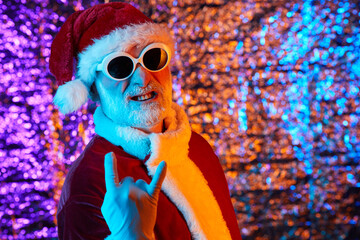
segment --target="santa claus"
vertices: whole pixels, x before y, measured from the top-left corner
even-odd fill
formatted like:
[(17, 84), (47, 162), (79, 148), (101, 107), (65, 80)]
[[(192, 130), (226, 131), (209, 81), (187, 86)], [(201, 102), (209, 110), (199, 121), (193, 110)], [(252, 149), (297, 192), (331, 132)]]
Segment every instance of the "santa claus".
[[(167, 28), (154, 22), (129, 4), (117, 2), (97, 5), (84, 11), (77, 11), (68, 18), (55, 38), (51, 47), (50, 70), (55, 76), (59, 86), (53, 101), (64, 114), (75, 111), (90, 98), (100, 104), (94, 114), (96, 136), (89, 142), (84, 151), (71, 167), (65, 180), (57, 213), (59, 238), (68, 240), (75, 239), (241, 239), (226, 180), (221, 166), (210, 145), (198, 134), (192, 131), (187, 117), (183, 109), (172, 101), (172, 84), (169, 63), (174, 53), (174, 44)], [(74, 58), (77, 65), (76, 77), (72, 80), (74, 69)]]

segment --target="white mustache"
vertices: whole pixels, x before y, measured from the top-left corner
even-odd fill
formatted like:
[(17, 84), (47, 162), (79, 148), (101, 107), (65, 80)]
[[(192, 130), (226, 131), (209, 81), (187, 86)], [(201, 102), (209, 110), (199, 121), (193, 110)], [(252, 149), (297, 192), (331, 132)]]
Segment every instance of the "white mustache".
[(158, 84), (153, 81), (152, 81), (145, 87), (141, 87), (135, 86), (129, 89), (125, 92), (125, 96), (126, 98), (136, 96), (143, 95), (150, 92), (154, 91), (158, 93), (163, 94), (163, 88)]

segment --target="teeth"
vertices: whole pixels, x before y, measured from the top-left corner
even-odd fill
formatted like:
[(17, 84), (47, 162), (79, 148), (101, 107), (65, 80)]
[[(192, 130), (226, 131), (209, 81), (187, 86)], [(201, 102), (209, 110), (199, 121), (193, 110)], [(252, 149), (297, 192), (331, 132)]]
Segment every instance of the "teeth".
[(138, 101), (144, 101), (149, 99), (154, 95), (151, 93), (148, 94), (140, 96), (137, 96), (136, 99)]

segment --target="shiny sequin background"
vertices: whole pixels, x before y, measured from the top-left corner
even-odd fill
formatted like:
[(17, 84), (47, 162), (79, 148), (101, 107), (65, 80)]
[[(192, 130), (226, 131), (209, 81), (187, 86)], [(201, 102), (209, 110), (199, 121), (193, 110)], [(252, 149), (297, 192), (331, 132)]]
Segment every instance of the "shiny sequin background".
[[(360, 5), (357, 0), (296, 0), (280, 1), (166, 0), (137, 0), (132, 3), (155, 21), (167, 24), (175, 37), (177, 51), (172, 64), (175, 100), (186, 108), (193, 129), (208, 140), (218, 155), (225, 171), (243, 239), (360, 239), (360, 183), (359, 179), (360, 139), (360, 82)], [(51, 42), (66, 18), (75, 11), (93, 6), (98, 1), (46, 0), (0, 0), (0, 214), (0, 239), (56, 239), (56, 209), (62, 185), (68, 169), (94, 134), (92, 115), (96, 107), (96, 103), (90, 102), (80, 110), (67, 116), (61, 115), (51, 102), (57, 88), (54, 77), (47, 71)]]

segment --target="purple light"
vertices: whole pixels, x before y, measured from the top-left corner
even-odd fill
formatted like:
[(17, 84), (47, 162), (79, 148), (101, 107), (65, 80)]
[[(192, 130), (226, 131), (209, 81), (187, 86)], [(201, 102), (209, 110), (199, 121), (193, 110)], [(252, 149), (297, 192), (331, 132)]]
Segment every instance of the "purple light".
[[(272, 231), (274, 238), (289, 239), (326, 238), (330, 239), (351, 238), (350, 225), (360, 230), (356, 201), (359, 187), (360, 132), (359, 69), (360, 64), (358, 48), (360, 44), (359, 14), (355, 0), (339, 1), (322, 0), (316, 1), (290, 1), (284, 4), (277, 1), (221, 1), (209, 1), (188, 5), (186, 1), (165, 1), (160, 4), (136, 1), (132, 3), (156, 21), (167, 23), (175, 35), (177, 49), (172, 68), (175, 100), (186, 108), (193, 128), (207, 138), (214, 147), (224, 167), (242, 235), (251, 238), (273, 238), (268, 235)], [(50, 1), (0, 0), (0, 153), (0, 239), (12, 239), (57, 238), (54, 218), (61, 187), (67, 171), (94, 134), (92, 115), (95, 103), (89, 103), (76, 113), (63, 117), (51, 103), (56, 89), (55, 80), (48, 70), (51, 42), (66, 18), (75, 11), (93, 6), (97, 1), (85, 2), (68, 0)], [(85, 130), (79, 133), (80, 123)]]

